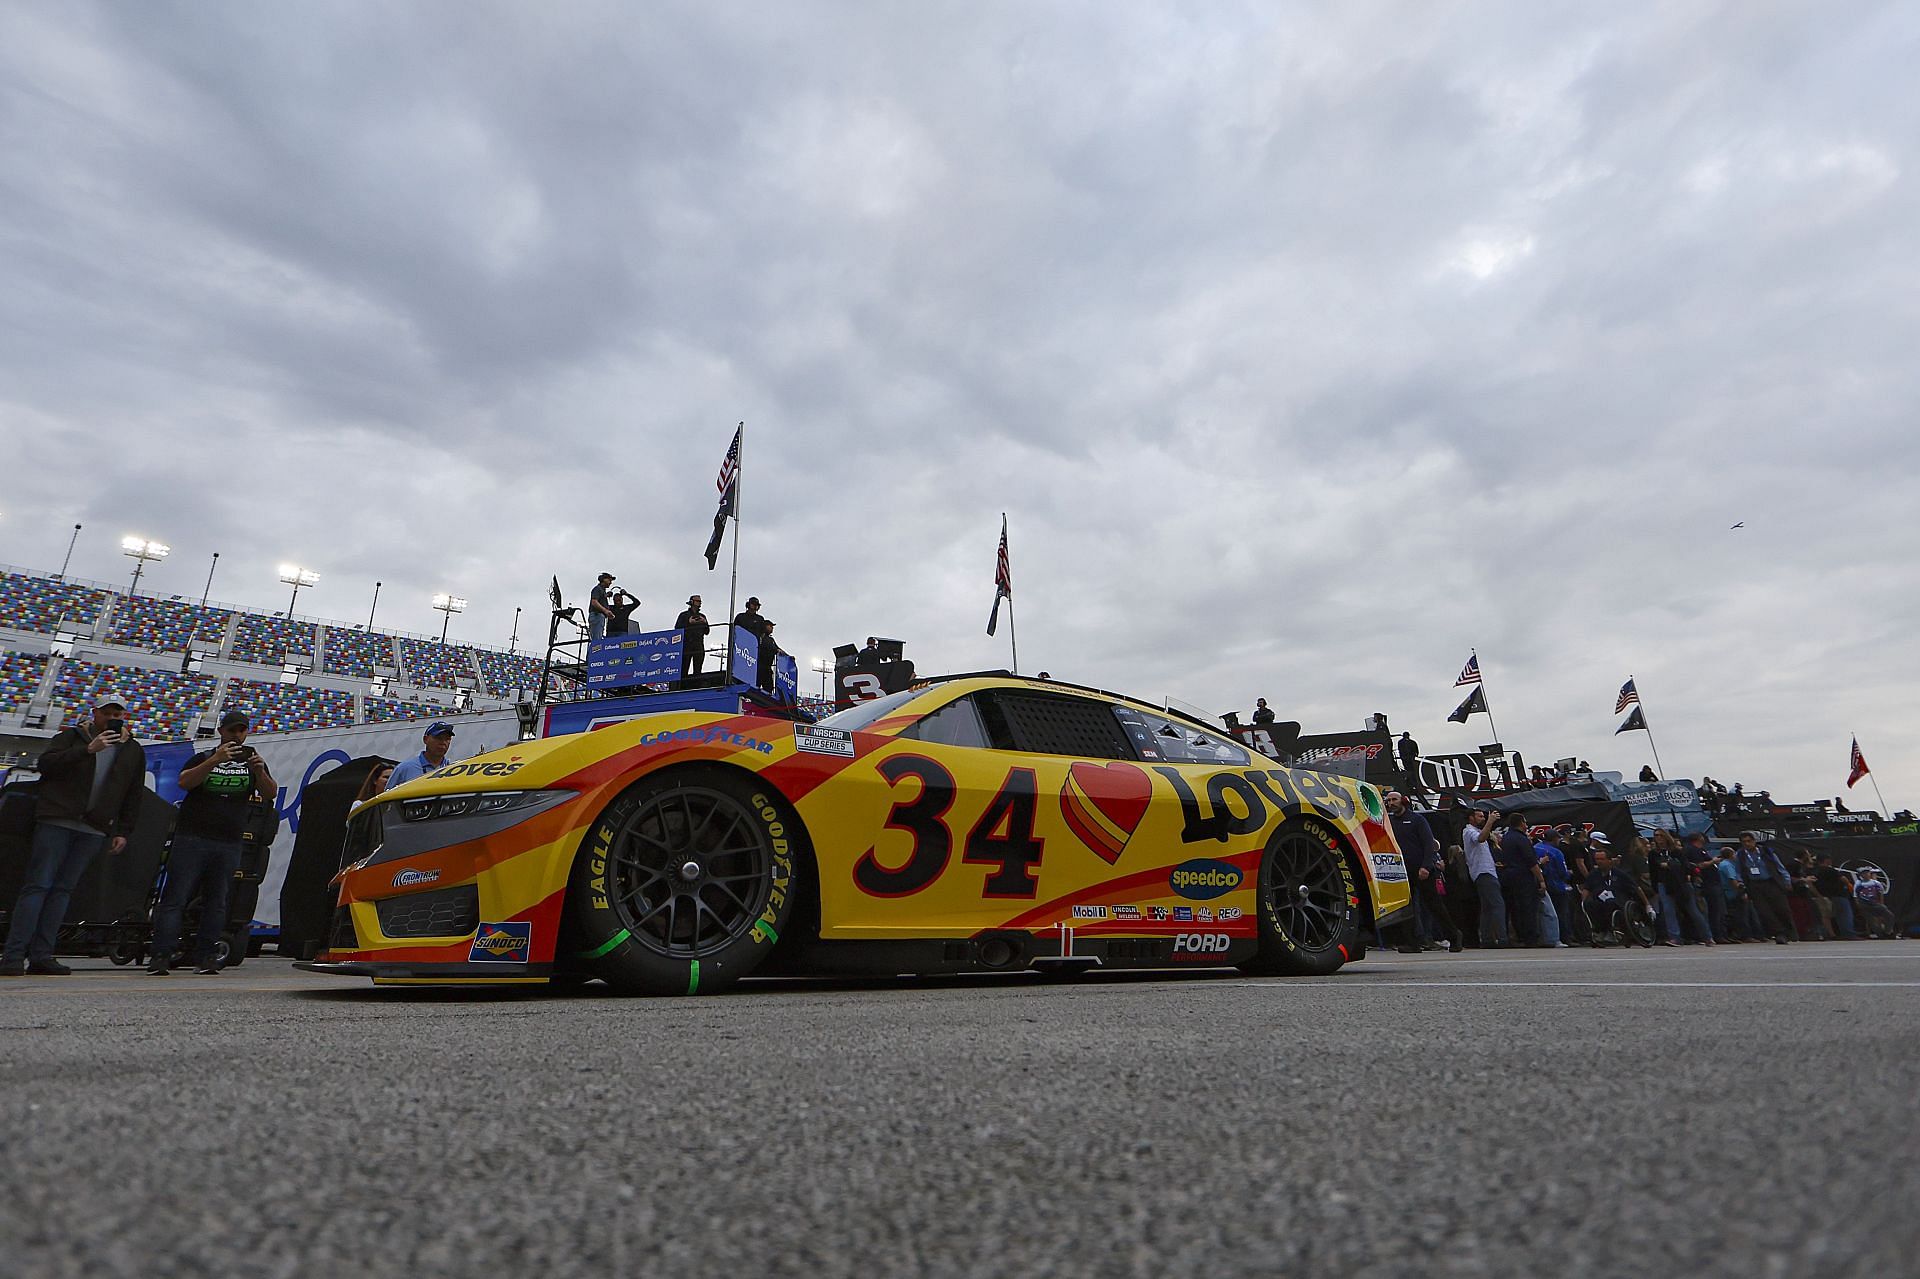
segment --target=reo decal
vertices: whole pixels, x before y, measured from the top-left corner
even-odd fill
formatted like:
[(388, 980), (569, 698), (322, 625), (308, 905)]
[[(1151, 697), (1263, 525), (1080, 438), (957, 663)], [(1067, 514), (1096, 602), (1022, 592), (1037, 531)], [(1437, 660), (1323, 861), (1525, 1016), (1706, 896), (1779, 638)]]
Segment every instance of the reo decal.
[(1244, 880), (1244, 872), (1229, 863), (1208, 859), (1193, 859), (1174, 867), (1169, 873), (1169, 882), (1176, 895), (1189, 900), (1209, 900), (1226, 894), (1240, 887)]
[(469, 954), (469, 962), (501, 962), (525, 964), (529, 961), (532, 927), (529, 921), (509, 921), (498, 923), (484, 922), (480, 924)]

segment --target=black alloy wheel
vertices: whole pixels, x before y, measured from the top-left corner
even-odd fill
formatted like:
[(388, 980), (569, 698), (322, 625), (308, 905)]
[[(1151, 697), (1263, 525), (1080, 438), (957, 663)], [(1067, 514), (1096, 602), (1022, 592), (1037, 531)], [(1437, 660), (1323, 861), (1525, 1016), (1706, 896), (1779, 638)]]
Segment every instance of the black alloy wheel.
[(590, 829), (575, 862), (570, 888), (569, 961), (621, 992), (694, 995), (722, 988), (755, 969), (778, 942), (791, 912), (800, 823), (778, 794), (751, 776), (714, 770), (691, 770), (641, 781), (614, 800)]
[(772, 872), (772, 853), (748, 809), (728, 793), (705, 787), (684, 787), (655, 794), (633, 809), (621, 823), (612, 843), (611, 895), (622, 924), (636, 941), (666, 958), (684, 960), (702, 958), (720, 951), (750, 931), (764, 906)]
[(1260, 953), (1247, 967), (1253, 971), (1294, 975), (1327, 975), (1359, 954), (1359, 889), (1342, 840), (1325, 822), (1313, 817), (1295, 817), (1283, 822), (1269, 842), (1261, 863), (1259, 885)]

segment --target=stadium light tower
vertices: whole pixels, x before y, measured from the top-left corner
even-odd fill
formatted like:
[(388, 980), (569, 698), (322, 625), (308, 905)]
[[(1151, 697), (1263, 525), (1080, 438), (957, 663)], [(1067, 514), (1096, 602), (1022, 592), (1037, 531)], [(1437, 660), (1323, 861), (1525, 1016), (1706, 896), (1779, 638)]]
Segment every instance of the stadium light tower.
[(293, 617), (299, 589), (316, 585), (319, 578), (318, 573), (292, 564), (281, 564), (279, 568), (279, 581), (293, 587), (287, 614), (290, 621)]
[(451, 615), (465, 611), (468, 601), (463, 598), (444, 593), (432, 596), (432, 607), (443, 612), (443, 626), (440, 642), (445, 645)]
[(77, 522), (73, 527), (73, 531), (60, 573), (56, 575), (56, 580), (64, 580), (78, 536), (84, 526)]
[(123, 555), (137, 559), (128, 598), (137, 594), (137, 587), (146, 563), (163, 561), (171, 550), (168, 546), (159, 542), (134, 536), (129, 536), (122, 539)]
[(812, 660), (811, 669), (821, 676), (821, 696), (824, 701), (827, 695), (827, 677), (834, 669), (832, 661), (827, 658), (817, 657)]

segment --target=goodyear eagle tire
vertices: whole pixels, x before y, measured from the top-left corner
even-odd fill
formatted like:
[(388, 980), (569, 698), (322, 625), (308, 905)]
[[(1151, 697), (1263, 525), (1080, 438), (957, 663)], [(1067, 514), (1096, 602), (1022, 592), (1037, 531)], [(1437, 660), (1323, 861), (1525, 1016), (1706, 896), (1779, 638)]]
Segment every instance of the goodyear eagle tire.
[(671, 995), (706, 994), (726, 988), (761, 965), (784, 931), (794, 903), (797, 821), (775, 792), (751, 777), (714, 770), (689, 770), (641, 781), (618, 796), (596, 820), (575, 860), (569, 888), (576, 964), (620, 992)]
[(1359, 943), (1359, 890), (1344, 844), (1330, 826), (1314, 817), (1291, 817), (1279, 826), (1262, 856), (1258, 889), (1259, 953), (1245, 968), (1258, 974), (1301, 975), (1331, 975), (1358, 952)]

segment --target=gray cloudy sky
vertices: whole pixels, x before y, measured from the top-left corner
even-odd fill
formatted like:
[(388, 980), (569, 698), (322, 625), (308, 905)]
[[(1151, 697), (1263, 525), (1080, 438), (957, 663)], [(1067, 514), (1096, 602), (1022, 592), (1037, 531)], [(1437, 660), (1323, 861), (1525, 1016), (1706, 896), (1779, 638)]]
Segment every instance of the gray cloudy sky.
[(301, 610), (356, 618), (381, 578), (383, 624), (430, 633), (434, 590), (472, 599), (453, 634), (498, 645), (555, 571), (576, 595), (610, 565), (663, 627), (691, 589), (722, 611), (728, 579), (703, 567), (715, 472), (735, 420), (748, 421), (742, 576), (802, 661), (871, 632), (902, 636), (925, 671), (1005, 664), (1006, 646), (983, 635), (1000, 511), (1009, 511), (1023, 667), (1222, 711), (1264, 695), (1311, 730), (1346, 730), (1377, 709), (1439, 752), (1489, 739), (1443, 721), (1470, 645), (1480, 648), (1503, 737), (1530, 755), (1637, 770), (1645, 736), (1610, 737), (1618, 683), (1638, 675), (1667, 765), (1807, 798), (1839, 792), (1853, 731), (1895, 806), (1920, 801), (1916, 467), (1920, 8), (1910, 3), (1561, 5), (721, 4), (87, 4), (25, 1), (0, 7), (0, 426), (18, 475), (0, 498), (0, 559), (51, 571), (83, 521), (73, 573), (120, 581), (119, 537), (134, 531), (174, 546), (153, 587), (195, 594), (217, 550), (216, 598), (274, 608), (282, 559), (323, 573)]

